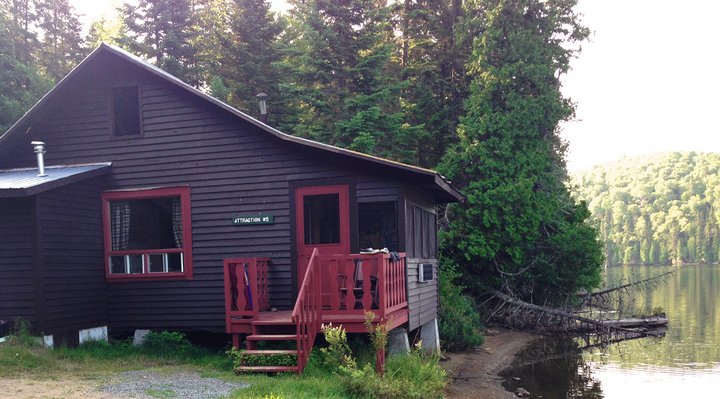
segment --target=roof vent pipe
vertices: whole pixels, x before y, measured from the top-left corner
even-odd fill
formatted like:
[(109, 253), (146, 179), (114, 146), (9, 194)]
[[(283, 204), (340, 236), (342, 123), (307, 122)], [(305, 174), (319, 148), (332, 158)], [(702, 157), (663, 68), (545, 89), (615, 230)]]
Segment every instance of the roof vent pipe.
[(266, 100), (267, 94), (263, 93), (259, 93), (256, 97), (258, 98), (260, 109), (260, 118), (261, 122), (267, 124), (267, 109)]
[(45, 148), (45, 143), (41, 141), (32, 141), (31, 144), (34, 148), (34, 152), (37, 156), (38, 172), (38, 177), (44, 177), (48, 175), (46, 173), (45, 175), (44, 154), (46, 153)]

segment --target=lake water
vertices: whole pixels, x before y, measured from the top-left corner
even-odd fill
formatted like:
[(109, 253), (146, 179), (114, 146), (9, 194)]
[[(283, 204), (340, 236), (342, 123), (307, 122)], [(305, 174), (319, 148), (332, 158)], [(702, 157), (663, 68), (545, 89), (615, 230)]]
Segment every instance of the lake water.
[[(622, 342), (603, 348), (577, 349), (585, 344), (578, 339), (560, 338), (541, 340), (530, 346), (519, 358), (519, 366), (504, 373), (507, 378), (506, 388), (513, 391), (518, 387), (524, 387), (536, 397), (541, 396), (546, 399), (581, 398), (585, 399), (676, 398), (720, 397), (720, 275), (720, 265), (692, 265), (679, 268), (665, 283), (653, 288), (636, 292), (626, 304), (631, 311), (637, 314), (649, 314), (659, 307), (668, 315), (669, 323), (666, 335), (660, 338), (645, 338)], [(636, 280), (655, 275), (667, 270), (659, 267), (631, 266), (606, 268), (606, 281), (612, 286), (623, 280)]]

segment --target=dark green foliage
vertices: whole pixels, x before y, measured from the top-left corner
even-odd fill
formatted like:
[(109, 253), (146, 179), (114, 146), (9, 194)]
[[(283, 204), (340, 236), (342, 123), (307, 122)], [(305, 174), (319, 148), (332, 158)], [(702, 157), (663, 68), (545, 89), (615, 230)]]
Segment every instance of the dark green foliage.
[(712, 154), (676, 152), (632, 159), (625, 159), (616, 163), (596, 167), (575, 177), (573, 182), (576, 195), (586, 201), (601, 231), (606, 260), (609, 265), (626, 264), (676, 264), (700, 262), (713, 263), (720, 259), (720, 207), (720, 181), (717, 177), (720, 170), (720, 155)]
[(284, 27), (282, 23), (270, 10), (270, 3), (266, 0), (234, 0), (229, 3), (229, 26), (225, 32), (217, 32), (222, 52), (218, 58), (219, 65), (214, 71), (230, 89), (229, 103), (249, 114), (257, 117), (259, 113), (257, 94), (262, 93), (267, 94), (269, 124), (277, 126), (285, 109), (283, 99), (279, 91), (280, 73), (276, 65), (282, 58), (277, 44), (278, 38)]
[(578, 204), (571, 197), (565, 184), (567, 177), (564, 160), (565, 147), (558, 134), (558, 123), (573, 116), (573, 106), (560, 92), (560, 76), (568, 70), (575, 44), (586, 38), (588, 30), (580, 25), (572, 10), (575, 0), (548, 2), (537, 0), (502, 0), (481, 2), (486, 11), (484, 34), (475, 40), (468, 68), (473, 78), (470, 95), (465, 105), (467, 111), (458, 128), (459, 143), (445, 157), (442, 170), (467, 197), (467, 203), (452, 208), (450, 229), (445, 236), (445, 249), (463, 267), (468, 287), (478, 294), (488, 287), (502, 289), (528, 301), (560, 301), (580, 289), (590, 289), (600, 283), (601, 252), (593, 229), (586, 224), (588, 214), (584, 204)]
[(439, 279), (440, 307), (439, 329), (442, 349), (454, 351), (480, 346), (483, 342), (482, 329), (482, 321), (478, 313), (474, 299), (462, 292), (464, 287), (459, 284), (460, 273), (456, 264), (450, 260), (444, 258), (441, 263)]
[(0, 136), (37, 100), (51, 87), (51, 81), (40, 74), (34, 61), (34, 55), (31, 43), (36, 43), (35, 34), (22, 29), (23, 18), (17, 14), (18, 10), (3, 1), (0, 11)]
[(39, 27), (43, 31), (40, 47), (39, 57), (47, 75), (56, 81), (62, 79), (85, 55), (82, 47), (83, 42), (80, 35), (81, 27), (79, 20), (68, 0), (35, 0)]
[(194, 11), (190, 0), (140, 0), (136, 3), (124, 3), (122, 10), (127, 35), (120, 41), (132, 51), (154, 61), (156, 65), (187, 83), (197, 86), (201, 83), (197, 57), (197, 49), (193, 41), (196, 35), (194, 19)]
[(172, 332), (164, 331), (156, 332), (152, 331), (146, 335), (145, 340), (143, 344), (143, 348), (150, 353), (160, 356), (182, 356), (191, 350), (192, 346), (183, 333), (179, 332)]
[(232, 361), (233, 367), (236, 368), (242, 366), (292, 366), (297, 365), (297, 359), (295, 354), (282, 354), (260, 355), (248, 355), (242, 350), (238, 350), (234, 348), (227, 352)]

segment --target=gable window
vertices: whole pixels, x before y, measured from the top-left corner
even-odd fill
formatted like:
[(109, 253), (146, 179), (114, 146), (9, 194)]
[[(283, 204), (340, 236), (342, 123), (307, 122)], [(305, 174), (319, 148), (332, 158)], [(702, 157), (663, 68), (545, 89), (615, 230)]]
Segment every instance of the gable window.
[(110, 279), (145, 278), (190, 278), (192, 274), (192, 255), (190, 201), (190, 187), (174, 187), (133, 191), (120, 191), (103, 193), (104, 232), (106, 259), (106, 276)]
[(140, 112), (139, 91), (137, 86), (129, 86), (127, 87), (117, 87), (112, 89), (112, 106), (113, 134), (116, 136), (133, 136), (141, 134)]

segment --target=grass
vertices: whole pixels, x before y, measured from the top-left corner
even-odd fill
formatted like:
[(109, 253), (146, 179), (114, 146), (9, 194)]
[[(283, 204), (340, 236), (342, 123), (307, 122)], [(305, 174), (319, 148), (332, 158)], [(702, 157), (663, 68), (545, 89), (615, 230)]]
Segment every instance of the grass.
[[(204, 377), (212, 377), (247, 383), (250, 387), (235, 390), (230, 397), (251, 399), (330, 398), (362, 398), (379, 397), (366, 390), (349, 390), (349, 377), (327, 367), (322, 353), (316, 348), (303, 375), (283, 374), (272, 376), (254, 374), (237, 376), (232, 371), (232, 359), (222, 351), (216, 351), (188, 345), (176, 336), (164, 336), (148, 347), (132, 346), (128, 340), (111, 343), (99, 342), (86, 343), (76, 348), (44, 349), (37, 339), (21, 332), (0, 345), (0, 378), (9, 377), (37, 380), (105, 380), (120, 372), (131, 370), (150, 369), (160, 372), (192, 371)], [(412, 358), (389, 358), (385, 379), (378, 377), (372, 373), (360, 375), (360, 386), (374, 384), (379, 381), (388, 386), (401, 385), (406, 392), (422, 392), (433, 365), (426, 362), (417, 363)], [(175, 398), (171, 390), (148, 390), (147, 395), (156, 398)], [(370, 354), (356, 354), (360, 360), (360, 367), (371, 360)], [(399, 399), (406, 397), (439, 397), (434, 396), (399, 395), (392, 398)], [(444, 380), (434, 382), (441, 391), (444, 386)]]

